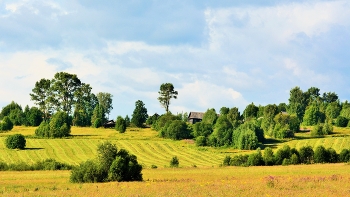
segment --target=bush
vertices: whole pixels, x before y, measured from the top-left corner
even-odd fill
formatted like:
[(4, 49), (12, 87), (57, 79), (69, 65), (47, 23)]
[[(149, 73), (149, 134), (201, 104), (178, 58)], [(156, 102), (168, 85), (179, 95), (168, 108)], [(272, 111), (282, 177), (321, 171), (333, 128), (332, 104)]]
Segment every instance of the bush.
[(249, 155), (235, 155), (232, 159), (231, 157), (230, 164), (232, 166), (248, 166), (248, 163), (247, 165)]
[(234, 131), (233, 136), (233, 143), (234, 147), (243, 150), (252, 150), (257, 148), (258, 144), (258, 139), (255, 133), (255, 132), (248, 128), (249, 129), (244, 129), (244, 124)]
[(127, 124), (125, 120), (125, 119), (120, 116), (118, 116), (116, 122), (115, 129), (121, 133), (124, 133), (126, 130)]
[(24, 149), (26, 145), (26, 141), (25, 137), (21, 134), (14, 134), (16, 135), (11, 135), (6, 138), (5, 143), (7, 148), (12, 149)]
[(93, 161), (92, 160), (88, 160), (88, 161), (81, 163), (78, 167), (74, 168), (71, 172), (70, 179), (71, 182), (76, 183), (89, 183), (102, 182), (104, 177), (101, 176), (102, 174), (100, 170), (98, 165)]
[(319, 146), (315, 149), (314, 154), (314, 162), (317, 163), (324, 163), (328, 162), (328, 160), (329, 156), (327, 151), (323, 146)]
[(169, 138), (175, 140), (179, 140), (183, 139), (190, 138), (190, 131), (186, 123), (180, 120), (173, 120), (175, 121), (171, 121), (169, 125), (169, 122), (167, 128), (165, 125), (164, 130), (166, 127), (165, 134), (164, 132), (165, 136), (163, 137)]
[(223, 166), (230, 166), (231, 158), (230, 156), (226, 156), (223, 161)]
[(322, 136), (324, 135), (323, 130), (323, 126), (319, 124), (315, 125), (317, 126), (314, 126), (311, 132), (311, 136), (314, 137)]
[(179, 161), (177, 157), (178, 156), (174, 156), (170, 161), (170, 167), (177, 167), (175, 168), (179, 167)]
[(198, 136), (196, 139), (196, 145), (199, 146), (206, 146), (207, 144), (207, 140), (205, 136)]
[(142, 167), (137, 161), (137, 157), (133, 155), (128, 153), (126, 150), (122, 149), (118, 151), (116, 146), (110, 142), (106, 142), (98, 145), (98, 156), (97, 161), (90, 160), (84, 163), (80, 164), (80, 166), (74, 169), (71, 174), (70, 180), (75, 183), (94, 182), (117, 181), (142, 181)]
[(339, 159), (341, 162), (349, 162), (350, 160), (350, 151), (348, 149), (344, 149), (340, 152)]
[(126, 151), (126, 154), (121, 154), (117, 156), (111, 165), (108, 174), (108, 180), (111, 181), (119, 181), (117, 182), (124, 181), (142, 181), (142, 175), (141, 170), (142, 172), (142, 166), (138, 164), (137, 159), (135, 155), (129, 155)]
[(92, 126), (95, 128), (97, 128), (101, 127), (103, 123), (101, 118), (96, 118), (95, 121), (94, 121)]
[(270, 147), (266, 147), (268, 148), (265, 148), (263, 156), (263, 159), (266, 166), (270, 166), (274, 165), (275, 161), (274, 155), (272, 149)]
[(13, 129), (13, 124), (9, 117), (5, 116), (2, 120), (1, 122), (0, 120), (0, 131), (9, 131)]
[(294, 152), (290, 158), (290, 164), (295, 165), (300, 163), (299, 158), (300, 157), (296, 154)]
[(339, 160), (339, 156), (333, 148), (329, 148), (327, 149), (328, 155), (328, 162), (333, 163), (337, 163)]
[(280, 150), (279, 148), (275, 155), (275, 163), (276, 165), (280, 165), (282, 164), (284, 159), (289, 159), (291, 156), (291, 150), (289, 146), (288, 145), (284, 145)]
[(335, 125), (338, 127), (346, 127), (347, 125), (349, 120), (345, 117), (341, 116), (338, 116), (336, 119)]
[(69, 136), (71, 131), (71, 119), (66, 112), (58, 112), (53, 115), (51, 120), (50, 121), (50, 122), (43, 121), (36, 130), (35, 132), (36, 136), (42, 137), (53, 138), (60, 138)]
[(258, 148), (256, 153), (251, 154), (248, 156), (247, 165), (250, 166), (260, 166), (264, 164), (264, 162), (261, 152), (260, 148)]
[(311, 163), (313, 160), (314, 152), (311, 146), (302, 146), (304, 147), (300, 148), (299, 153), (300, 154), (299, 158), (301, 163), (307, 164), (311, 164)]

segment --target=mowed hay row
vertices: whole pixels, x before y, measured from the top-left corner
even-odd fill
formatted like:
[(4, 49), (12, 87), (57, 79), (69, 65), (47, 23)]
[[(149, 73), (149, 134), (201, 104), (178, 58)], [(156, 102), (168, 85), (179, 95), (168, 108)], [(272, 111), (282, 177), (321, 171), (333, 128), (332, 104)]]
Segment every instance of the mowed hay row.
[[(9, 163), (16, 163), (20, 162), (31, 163), (51, 158), (64, 163), (76, 165), (87, 160), (96, 158), (98, 144), (107, 140), (108, 139), (83, 139), (79, 138), (65, 139), (37, 139), (27, 138), (27, 146), (25, 150), (11, 150), (6, 148), (4, 142), (4, 138), (1, 138), (2, 143), (0, 143), (0, 160)], [(225, 154), (223, 153), (208, 151), (203, 151), (185, 146), (181, 142), (169, 140), (162, 141), (142, 140), (109, 140), (110, 142), (115, 144), (120, 149), (124, 149), (137, 156), (139, 162), (147, 168), (151, 167), (153, 165), (160, 167), (168, 167), (173, 156), (178, 156), (180, 163), (180, 167), (201, 166), (216, 166), (220, 164), (225, 156)]]
[(291, 148), (295, 148), (299, 150), (301, 147), (306, 146), (310, 146), (314, 148), (314, 149), (318, 146), (323, 146), (326, 148), (333, 148), (336, 152), (340, 153), (343, 149), (350, 149), (350, 137), (326, 137), (324, 138), (315, 138), (311, 139), (295, 140), (290, 141), (280, 145), (279, 147), (281, 147), (285, 144), (290, 146)]

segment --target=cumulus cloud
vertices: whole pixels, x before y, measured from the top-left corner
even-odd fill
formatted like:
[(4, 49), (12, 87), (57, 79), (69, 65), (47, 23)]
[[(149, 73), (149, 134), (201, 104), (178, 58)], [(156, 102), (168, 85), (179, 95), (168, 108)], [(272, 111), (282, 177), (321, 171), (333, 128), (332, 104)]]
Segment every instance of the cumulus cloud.
[(131, 114), (136, 100), (143, 100), (150, 113), (159, 113), (163, 111), (157, 100), (160, 83), (171, 82), (179, 92), (179, 99), (173, 100), (170, 109), (174, 112), (204, 111), (209, 108), (219, 109), (223, 106), (231, 107), (235, 106), (243, 110), (248, 103), (264, 104), (286, 102), (289, 90), (297, 85), (305, 89), (314, 86), (319, 87), (323, 91), (334, 91), (350, 97), (350, 87), (346, 79), (349, 69), (350, 4), (346, 1), (320, 1), (259, 4), (222, 2), (215, 6), (211, 3), (172, 3), (159, 7), (155, 4), (144, 4), (138, 7), (134, 2), (123, 3), (117, 2), (84, 2), (24, 1), (4, 2), (0, 10), (0, 69), (0, 87), (1, 93), (0, 104), (4, 105), (13, 100), (25, 104), (29, 102), (29, 94), (35, 83), (42, 78), (52, 78), (56, 72), (63, 71), (76, 74), (83, 82), (91, 84), (94, 92), (111, 92), (114, 96), (114, 109), (111, 116)]

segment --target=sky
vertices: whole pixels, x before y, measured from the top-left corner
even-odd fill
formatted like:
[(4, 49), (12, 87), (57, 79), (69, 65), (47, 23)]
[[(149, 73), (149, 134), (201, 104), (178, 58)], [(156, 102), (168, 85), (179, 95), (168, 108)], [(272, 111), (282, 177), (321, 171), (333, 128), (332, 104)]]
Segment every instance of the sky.
[(174, 0), (170, 1), (158, 0), (102, 1), (84, 0), (64, 0), (60, 1), (46, 0), (0, 0), (0, 108), (14, 101), (23, 106), (35, 106), (29, 96), (36, 82), (43, 78), (52, 79), (56, 72), (65, 72), (76, 74), (82, 82), (90, 84), (94, 93), (107, 92), (113, 94), (113, 109), (110, 117), (132, 115), (137, 100), (142, 100), (150, 115), (156, 113), (161, 114), (165, 112), (157, 100), (159, 88), (162, 83), (172, 83), (178, 92), (178, 99), (171, 100), (170, 109), (174, 114), (193, 111), (204, 112), (209, 108), (215, 108), (218, 112), (221, 107), (238, 107), (241, 113), (247, 105), (253, 102), (257, 105), (288, 103), (289, 91), (298, 85), (304, 91), (311, 87), (318, 87), (323, 92), (336, 92), (341, 100), (350, 100), (350, 2), (346, 0), (300, 0), (296, 1), (270, 0), (214, 0)]

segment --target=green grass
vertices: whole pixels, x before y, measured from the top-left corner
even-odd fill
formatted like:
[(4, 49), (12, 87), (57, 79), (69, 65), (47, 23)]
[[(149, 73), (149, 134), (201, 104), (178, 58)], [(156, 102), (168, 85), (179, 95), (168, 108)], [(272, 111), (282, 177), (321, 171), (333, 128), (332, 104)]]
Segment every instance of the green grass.
[[(19, 162), (32, 163), (46, 159), (51, 158), (55, 159), (60, 162), (76, 165), (89, 159), (94, 159), (97, 153), (96, 150), (99, 143), (108, 140), (116, 144), (118, 148), (122, 148), (127, 150), (138, 157), (138, 161), (146, 168), (150, 168), (152, 164), (161, 168), (169, 166), (170, 159), (174, 156), (178, 156), (180, 163), (180, 167), (192, 167), (190, 166), (206, 167), (219, 166), (226, 155), (243, 154), (250, 153), (253, 151), (242, 151), (231, 148), (196, 147), (192, 140), (174, 141), (157, 137), (157, 132), (148, 128), (146, 129), (128, 128), (125, 134), (121, 134), (112, 129), (103, 129), (72, 127), (72, 137), (61, 139), (39, 139), (34, 136), (35, 128), (31, 127), (14, 127), (13, 130), (7, 133), (0, 133), (0, 160), (9, 163), (17, 163)], [(322, 145), (327, 148), (332, 146), (338, 153), (345, 148), (350, 149), (350, 128), (335, 128), (334, 134), (320, 138), (311, 138), (309, 133), (297, 133), (295, 139), (287, 140), (279, 140), (269, 139), (265, 146), (269, 146), (276, 150), (286, 144), (293, 148), (299, 149), (303, 146), (309, 145), (315, 148), (317, 146)], [(27, 142), (26, 150), (11, 150), (6, 148), (4, 142), (7, 135), (20, 133), (26, 136)]]

